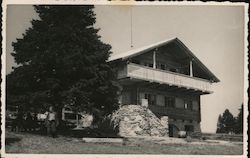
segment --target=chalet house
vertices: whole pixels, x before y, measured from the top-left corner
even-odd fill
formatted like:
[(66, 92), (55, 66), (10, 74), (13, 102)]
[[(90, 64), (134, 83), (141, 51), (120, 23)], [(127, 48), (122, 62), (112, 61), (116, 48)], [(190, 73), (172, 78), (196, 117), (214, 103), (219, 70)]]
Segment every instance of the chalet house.
[(210, 89), (212, 83), (219, 82), (219, 80), (195, 55), (177, 38), (163, 41), (141, 48), (132, 50), (125, 53), (117, 54), (110, 57), (109, 61), (113, 66), (117, 68), (117, 77), (122, 88), (120, 102), (122, 105), (131, 104), (141, 105), (146, 103), (149, 109), (159, 117), (168, 116), (169, 136), (177, 137), (178, 131), (187, 131), (187, 133), (197, 132), (201, 132), (200, 126), (201, 118), (201, 108), (200, 99), (201, 95), (205, 95), (213, 92)]

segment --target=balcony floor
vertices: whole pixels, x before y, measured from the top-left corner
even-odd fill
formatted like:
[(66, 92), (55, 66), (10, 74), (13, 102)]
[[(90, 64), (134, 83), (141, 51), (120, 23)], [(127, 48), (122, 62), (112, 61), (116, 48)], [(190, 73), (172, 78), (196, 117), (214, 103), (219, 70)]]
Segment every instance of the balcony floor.
[(165, 84), (151, 81), (147, 81), (139, 79), (128, 77), (127, 78), (119, 79), (120, 84), (124, 86), (141, 87), (145, 88), (154, 89), (161, 91), (167, 91), (171, 93), (176, 93), (196, 95), (202, 95), (209, 94), (212, 92), (197, 90), (185, 87), (182, 87), (174, 85)]

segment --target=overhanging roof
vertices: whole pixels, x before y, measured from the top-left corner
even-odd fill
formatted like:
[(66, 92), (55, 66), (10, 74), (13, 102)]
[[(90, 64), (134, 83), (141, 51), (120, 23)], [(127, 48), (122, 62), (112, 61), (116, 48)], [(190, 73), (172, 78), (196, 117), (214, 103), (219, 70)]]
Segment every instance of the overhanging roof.
[(193, 59), (194, 62), (210, 76), (213, 80), (213, 82), (219, 82), (220, 80), (204, 65), (189, 49), (177, 38), (174, 38), (165, 40), (149, 45), (135, 49), (122, 53), (111, 55), (108, 61), (110, 62), (120, 60), (125, 60), (142, 54), (150, 51), (156, 48), (160, 48), (159, 47), (168, 45), (168, 44), (173, 42), (179, 46), (186, 54), (188, 56)]

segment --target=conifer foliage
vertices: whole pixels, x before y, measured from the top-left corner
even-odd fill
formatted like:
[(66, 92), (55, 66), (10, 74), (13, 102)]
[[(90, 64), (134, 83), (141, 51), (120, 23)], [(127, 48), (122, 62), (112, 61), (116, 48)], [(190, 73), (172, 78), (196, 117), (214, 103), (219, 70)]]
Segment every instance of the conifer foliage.
[(66, 104), (72, 106), (77, 110), (83, 110), (94, 114), (95, 118), (99, 118), (108, 114), (117, 108), (117, 93), (118, 87), (115, 78), (114, 72), (106, 61), (111, 53), (111, 46), (102, 42), (98, 34), (98, 29), (93, 27), (96, 21), (95, 15), (93, 11), (94, 6), (34, 6), (35, 10), (38, 14), (40, 19), (36, 20), (32, 20), (32, 26), (24, 33), (22, 38), (13, 43), (14, 51), (12, 54), (19, 67), (15, 67), (13, 72), (7, 76), (7, 104), (18, 104), (18, 106), (38, 108), (42, 107), (48, 104), (56, 105), (59, 109)]
[(217, 124), (217, 128), (216, 133), (231, 133), (242, 134), (243, 132), (243, 105), (242, 103), (240, 110), (239, 108), (239, 113), (237, 117), (234, 117), (228, 109), (226, 109), (222, 115), (219, 115)]

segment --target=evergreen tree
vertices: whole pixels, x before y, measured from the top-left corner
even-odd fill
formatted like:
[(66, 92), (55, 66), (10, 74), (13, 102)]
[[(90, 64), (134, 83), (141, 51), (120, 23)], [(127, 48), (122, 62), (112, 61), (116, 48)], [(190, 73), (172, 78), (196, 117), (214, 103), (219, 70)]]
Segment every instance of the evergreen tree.
[(236, 119), (235, 129), (235, 133), (240, 134), (244, 133), (243, 132), (243, 105), (242, 103), (240, 110), (239, 108), (239, 113)]
[(98, 29), (92, 27), (96, 21), (95, 15), (93, 11), (94, 6), (34, 6), (35, 10), (38, 14), (40, 19), (36, 20), (32, 20), (32, 26), (24, 33), (22, 38), (13, 43), (14, 51), (12, 54), (16, 62), (19, 66), (15, 68), (13, 72), (7, 76), (7, 104), (17, 104), (28, 107), (43, 107), (47, 104), (55, 105), (59, 110), (66, 104), (73, 106), (75, 110), (86, 111), (92, 113), (97, 120), (110, 113), (118, 107), (117, 94), (118, 87), (115, 78), (114, 72), (106, 61), (110, 55), (111, 46), (101, 42), (98, 34)]
[(218, 124), (220, 125), (218, 129), (217, 127), (217, 132), (215, 133), (227, 133), (234, 132), (235, 128), (235, 119), (234, 117), (228, 109), (226, 109), (222, 115), (223, 116), (219, 117), (217, 125)]
[(217, 128), (216, 133), (223, 133), (223, 132), (222, 129), (223, 131), (222, 117), (223, 116), (219, 115), (217, 123)]

